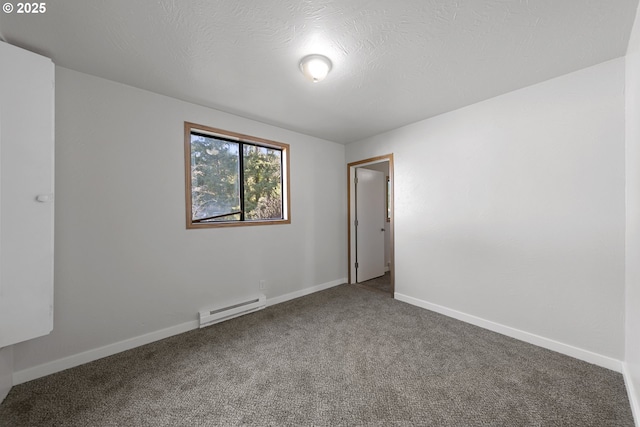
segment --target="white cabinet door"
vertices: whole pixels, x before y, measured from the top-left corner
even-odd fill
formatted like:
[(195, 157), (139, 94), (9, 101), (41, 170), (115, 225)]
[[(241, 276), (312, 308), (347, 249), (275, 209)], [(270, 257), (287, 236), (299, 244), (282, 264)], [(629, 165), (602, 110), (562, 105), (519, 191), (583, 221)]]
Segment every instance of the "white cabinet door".
[(0, 348), (50, 333), (53, 326), (53, 252), (54, 208), (53, 204), (54, 176), (54, 66), (51, 60), (0, 41), (0, 135)]

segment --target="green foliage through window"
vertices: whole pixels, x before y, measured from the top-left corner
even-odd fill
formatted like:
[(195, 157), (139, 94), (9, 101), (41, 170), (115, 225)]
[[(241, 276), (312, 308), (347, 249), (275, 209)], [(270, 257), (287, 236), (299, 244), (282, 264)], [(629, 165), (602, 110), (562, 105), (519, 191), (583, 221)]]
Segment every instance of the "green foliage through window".
[(244, 188), (244, 208), (246, 212), (245, 219), (282, 219), (282, 154), (280, 150), (252, 145), (243, 144)]

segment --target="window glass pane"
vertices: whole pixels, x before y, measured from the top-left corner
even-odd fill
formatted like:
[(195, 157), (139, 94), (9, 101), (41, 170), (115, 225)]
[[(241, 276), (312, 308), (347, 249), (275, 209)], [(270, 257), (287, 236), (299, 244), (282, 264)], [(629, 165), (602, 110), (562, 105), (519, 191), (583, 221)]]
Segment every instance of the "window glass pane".
[(282, 154), (281, 150), (244, 144), (243, 149), (244, 177), (244, 192), (245, 220), (270, 219), (282, 219)]
[(240, 220), (240, 202), (239, 143), (232, 142), (195, 134), (191, 134), (191, 157), (192, 221), (200, 220), (208, 222)]

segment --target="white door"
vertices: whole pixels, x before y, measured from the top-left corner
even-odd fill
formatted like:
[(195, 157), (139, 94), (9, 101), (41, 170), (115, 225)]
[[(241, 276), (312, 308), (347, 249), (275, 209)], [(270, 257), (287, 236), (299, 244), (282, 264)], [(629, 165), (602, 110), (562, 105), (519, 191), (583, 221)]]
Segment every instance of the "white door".
[(356, 281), (361, 282), (384, 275), (385, 250), (384, 246), (386, 213), (385, 202), (385, 194), (386, 178), (382, 172), (359, 168), (356, 171), (356, 258), (357, 267), (356, 272)]
[(49, 59), (0, 41), (0, 152), (0, 348), (9, 345), (49, 333), (52, 329), (53, 295), (53, 255), (54, 209), (53, 205), (54, 171), (54, 66)]

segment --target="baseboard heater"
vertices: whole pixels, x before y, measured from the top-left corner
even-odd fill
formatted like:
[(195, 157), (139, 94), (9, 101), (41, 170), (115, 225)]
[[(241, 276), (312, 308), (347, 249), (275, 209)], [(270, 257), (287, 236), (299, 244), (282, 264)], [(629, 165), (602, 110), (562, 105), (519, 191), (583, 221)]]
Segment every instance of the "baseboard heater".
[(223, 306), (215, 307), (205, 310), (199, 312), (199, 327), (202, 328), (253, 312), (263, 309), (266, 305), (266, 296), (262, 294), (261, 295), (234, 303), (228, 304)]

